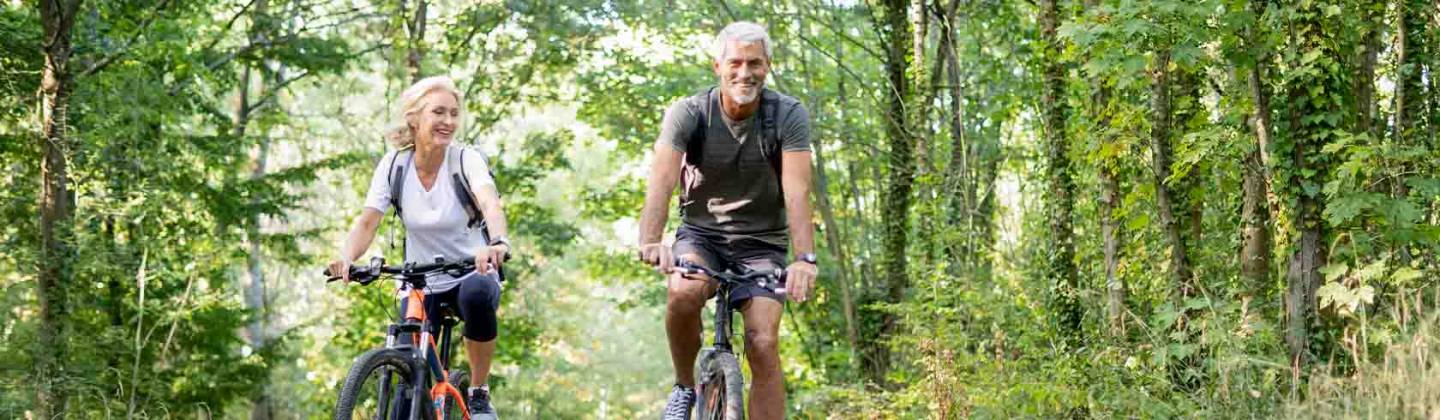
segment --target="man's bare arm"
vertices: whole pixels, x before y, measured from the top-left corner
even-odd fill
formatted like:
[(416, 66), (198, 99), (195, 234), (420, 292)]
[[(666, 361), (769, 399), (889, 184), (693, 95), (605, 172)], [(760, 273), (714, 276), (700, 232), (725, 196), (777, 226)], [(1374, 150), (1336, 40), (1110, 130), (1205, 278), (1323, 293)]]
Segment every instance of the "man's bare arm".
[(812, 208), (810, 198), (810, 192), (812, 180), (811, 151), (794, 151), (782, 153), (782, 182), (792, 248), (793, 254), (814, 253), (814, 229), (811, 216)]
[(670, 200), (678, 183), (682, 166), (683, 153), (670, 145), (656, 142), (655, 153), (647, 183), (647, 192), (640, 220), (640, 228), (639, 241), (641, 246), (660, 242), (668, 219)]

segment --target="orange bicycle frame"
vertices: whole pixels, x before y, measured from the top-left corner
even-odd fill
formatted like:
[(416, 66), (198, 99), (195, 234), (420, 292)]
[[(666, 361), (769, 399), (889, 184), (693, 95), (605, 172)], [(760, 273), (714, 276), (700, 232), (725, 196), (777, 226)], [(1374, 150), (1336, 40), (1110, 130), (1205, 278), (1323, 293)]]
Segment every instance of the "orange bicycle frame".
[[(448, 395), (454, 399), (463, 419), (469, 420), (469, 412), (463, 397), (459, 390), (448, 382), (449, 378), (449, 372), (444, 366), (437, 363), (440, 374), (435, 380), (436, 384), (430, 389), (430, 396), (432, 400), (437, 400), (442, 396)], [(404, 320), (423, 323), (427, 321), (424, 303), (425, 297), (422, 292), (412, 287), (405, 298), (407, 302)], [(438, 347), (433, 336), (428, 335), (428, 331), (423, 334), (428, 338), (428, 348), (424, 348), (427, 353), (425, 358), (429, 364), (429, 353), (438, 353)], [(413, 333), (411, 342), (419, 344), (422, 333)], [(437, 419), (444, 417), (441, 408), (437, 406), (434, 410)]]

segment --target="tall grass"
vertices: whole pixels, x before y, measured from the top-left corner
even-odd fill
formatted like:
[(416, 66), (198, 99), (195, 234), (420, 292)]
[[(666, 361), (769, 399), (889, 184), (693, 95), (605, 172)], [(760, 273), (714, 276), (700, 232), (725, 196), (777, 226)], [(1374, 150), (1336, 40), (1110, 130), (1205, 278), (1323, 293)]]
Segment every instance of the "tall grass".
[(1317, 374), (1311, 377), (1305, 393), (1306, 398), (1289, 401), (1284, 412), (1285, 417), (1310, 419), (1317, 418), (1355, 419), (1365, 418), (1440, 419), (1440, 368), (1435, 359), (1440, 346), (1435, 316), (1420, 316), (1421, 308), (1405, 308), (1413, 319), (1425, 319), (1400, 334), (1379, 339), (1382, 350), (1380, 357), (1372, 360), (1366, 357), (1364, 346), (1350, 346), (1347, 350), (1352, 360), (1362, 360), (1353, 370), (1345, 373)]

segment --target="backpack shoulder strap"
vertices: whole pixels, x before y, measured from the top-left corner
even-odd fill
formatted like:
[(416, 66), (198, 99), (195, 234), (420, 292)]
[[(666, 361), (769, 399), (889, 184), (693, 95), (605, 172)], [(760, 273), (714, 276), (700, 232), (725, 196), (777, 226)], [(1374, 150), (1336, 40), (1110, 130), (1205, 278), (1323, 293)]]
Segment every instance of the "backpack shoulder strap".
[(462, 207), (470, 218), (466, 226), (473, 228), (484, 222), (470, 187), (470, 183), (464, 169), (464, 147), (452, 145), (447, 148), (447, 164), (453, 190)]
[(390, 198), (390, 203), (397, 217), (403, 217), (401, 203), (404, 190), (405, 178), (411, 165), (413, 157), (413, 148), (407, 148), (396, 151), (391, 158), (391, 177), (389, 178)]
[[(448, 152), (454, 165), (449, 168), (450, 174), (457, 196), (470, 218), (467, 226), (471, 228), (479, 228), (487, 241), (492, 238), (482, 213), (478, 207), (478, 199), (473, 194), (470, 181), (463, 161), (466, 148), (452, 145)], [(494, 173), (483, 153), (476, 150), (481, 159), (486, 165), (489, 174), (494, 183)], [(500, 282), (504, 282), (508, 279), (503, 267), (497, 270), (497, 275)]]
[(778, 110), (781, 104), (777, 93), (769, 89), (764, 89), (761, 94), (759, 109), (761, 119), (760, 124), (760, 145), (762, 152), (770, 163), (777, 177), (781, 172), (781, 140), (778, 134)]
[(715, 101), (713, 94), (715, 87), (709, 87), (686, 99), (695, 109), (698, 121), (688, 137), (685, 160), (690, 166), (699, 167), (703, 160), (703, 146), (707, 135), (711, 117), (712, 108)]

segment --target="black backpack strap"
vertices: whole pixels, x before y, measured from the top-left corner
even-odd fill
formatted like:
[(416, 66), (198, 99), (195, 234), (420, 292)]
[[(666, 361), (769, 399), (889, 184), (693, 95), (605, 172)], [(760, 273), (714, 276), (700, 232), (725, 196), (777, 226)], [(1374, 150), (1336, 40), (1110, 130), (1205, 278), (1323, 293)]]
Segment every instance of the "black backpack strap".
[(449, 170), (452, 180), (451, 184), (457, 198), (469, 217), (467, 227), (474, 228), (483, 224), (483, 218), (471, 190), (469, 180), (464, 171), (463, 153), (464, 149), (458, 146), (451, 146), (446, 149), (449, 156)]
[(778, 179), (781, 172), (781, 140), (778, 134), (778, 110), (780, 103), (778, 96), (775, 92), (765, 88), (761, 94), (759, 109), (761, 119), (759, 140), (762, 153), (769, 162)]
[[(471, 188), (471, 184), (463, 162), (464, 148), (457, 146), (451, 146), (449, 151), (455, 159), (451, 160), (457, 165), (450, 168), (451, 177), (457, 197), (470, 218), (467, 226), (472, 229), (477, 227), (482, 230), (482, 235), (488, 240), (491, 236), (482, 213), (478, 208), (478, 204)], [(500, 282), (506, 282), (507, 278), (503, 266), (497, 270), (497, 276)], [(494, 174), (482, 152), (481, 155), (482, 162), (485, 162), (489, 174), (494, 183)]]
[(413, 149), (403, 149), (398, 151), (392, 156), (391, 163), (391, 177), (389, 178), (390, 196), (390, 202), (397, 217), (403, 217), (401, 205), (401, 198), (404, 192), (405, 178), (411, 165), (413, 158)]
[[(404, 227), (401, 205), (405, 182), (405, 178), (413, 160), (413, 147), (397, 150), (391, 159), (391, 177), (389, 178), (390, 202), (399, 226)], [(406, 256), (407, 240), (406, 235), (402, 234), (401, 248), (402, 262)], [(393, 248), (393, 229), (392, 229), (391, 244)]]
[(687, 164), (693, 167), (699, 167), (703, 160), (703, 148), (707, 135), (713, 108), (716, 99), (713, 95), (715, 87), (709, 87), (687, 99), (691, 106), (695, 106), (698, 121), (688, 137), (685, 160)]

